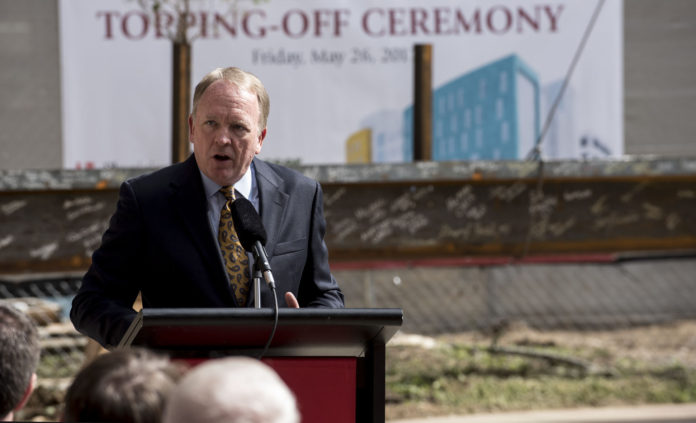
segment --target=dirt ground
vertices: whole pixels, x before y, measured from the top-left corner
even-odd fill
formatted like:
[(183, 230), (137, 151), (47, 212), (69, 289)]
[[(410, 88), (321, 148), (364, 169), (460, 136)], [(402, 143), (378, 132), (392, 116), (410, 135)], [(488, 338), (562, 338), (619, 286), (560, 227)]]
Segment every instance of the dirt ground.
[[(629, 358), (652, 362), (656, 364), (668, 364), (676, 361), (686, 366), (696, 368), (696, 321), (681, 321), (668, 324), (599, 331), (542, 331), (527, 327), (522, 323), (513, 323), (503, 330), (496, 344), (502, 346), (539, 346), (544, 347), (555, 346), (574, 350), (581, 349), (602, 349)], [(477, 345), (491, 343), (491, 335), (474, 332), (466, 333), (450, 334), (433, 337), (399, 333), (390, 340), (389, 346), (411, 345), (428, 349), (443, 344), (464, 344)]]
[[(636, 366), (644, 366), (646, 362), (650, 368), (657, 368), (678, 365), (688, 369), (696, 369), (696, 321), (682, 321), (662, 325), (595, 331), (542, 331), (527, 327), (523, 324), (511, 324), (504, 328), (498, 335), (496, 346), (501, 349), (533, 351), (548, 351), (565, 356), (582, 363), (587, 363), (593, 368), (610, 369), (620, 362), (641, 363)], [(485, 347), (492, 345), (492, 335), (473, 332), (443, 335), (432, 337), (399, 333), (390, 342), (387, 348), (387, 360), (394, 359), (406, 356), (417, 362), (432, 362), (432, 352), (443, 346), (458, 345)], [(389, 401), (390, 392), (388, 388), (387, 416), (402, 418), (443, 415), (452, 413), (467, 414), (471, 409), (456, 410), (452, 408), (452, 403), (439, 405), (437, 401)], [(579, 404), (579, 406), (590, 406), (593, 404)], [(534, 403), (528, 408), (535, 408)]]

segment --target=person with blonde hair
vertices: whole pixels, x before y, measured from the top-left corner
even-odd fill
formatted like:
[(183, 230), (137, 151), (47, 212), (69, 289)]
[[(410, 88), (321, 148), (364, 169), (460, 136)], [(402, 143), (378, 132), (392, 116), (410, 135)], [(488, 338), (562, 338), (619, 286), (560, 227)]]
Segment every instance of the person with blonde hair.
[(191, 370), (180, 382), (168, 399), (162, 423), (298, 423), (300, 418), (294, 395), (273, 369), (258, 360), (245, 357), (231, 357), (207, 361)]
[[(268, 133), (267, 122), (270, 106), (268, 93), (257, 77), (237, 67), (214, 69), (202, 79), (195, 89), (192, 112), (189, 118), (189, 139), (193, 146), (193, 154), (183, 162), (123, 182), (115, 212), (73, 302), (70, 316), (76, 328), (106, 347), (118, 345), (137, 313), (130, 307), (140, 292), (144, 308), (231, 308), (252, 307), (256, 294), (252, 274), (255, 261), (268, 263), (272, 269), (280, 307), (344, 308), (344, 297), (330, 270), (327, 247), (324, 240), (326, 225), (323, 212), (323, 193), (319, 183), (297, 171), (258, 158)], [(268, 261), (245, 251), (230, 210), (246, 205), (255, 230), (265, 248)], [(263, 307), (273, 307), (276, 298), (270, 284), (261, 284), (258, 294)]]

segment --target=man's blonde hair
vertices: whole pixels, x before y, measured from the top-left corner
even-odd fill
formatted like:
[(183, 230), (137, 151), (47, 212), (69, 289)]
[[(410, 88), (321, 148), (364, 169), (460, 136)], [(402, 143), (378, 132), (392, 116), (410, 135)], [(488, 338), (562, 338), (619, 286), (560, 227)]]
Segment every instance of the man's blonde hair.
[(268, 115), (270, 110), (270, 100), (267, 92), (261, 81), (254, 75), (241, 69), (234, 67), (229, 67), (225, 68), (218, 68), (205, 75), (197, 85), (194, 93), (192, 111), (192, 115), (195, 115), (199, 101), (206, 89), (213, 83), (218, 80), (226, 80), (232, 83), (241, 89), (247, 90), (255, 94), (257, 98), (260, 113), (258, 122), (260, 132), (266, 128)]

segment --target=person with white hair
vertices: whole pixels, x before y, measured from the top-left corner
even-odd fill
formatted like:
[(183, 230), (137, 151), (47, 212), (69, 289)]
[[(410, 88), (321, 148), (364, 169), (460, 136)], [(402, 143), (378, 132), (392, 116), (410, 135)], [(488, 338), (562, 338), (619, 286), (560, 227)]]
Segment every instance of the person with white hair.
[(163, 417), (163, 423), (300, 423), (300, 416), (294, 395), (273, 369), (258, 360), (246, 357), (230, 357), (208, 361), (192, 369), (180, 382), (168, 398)]

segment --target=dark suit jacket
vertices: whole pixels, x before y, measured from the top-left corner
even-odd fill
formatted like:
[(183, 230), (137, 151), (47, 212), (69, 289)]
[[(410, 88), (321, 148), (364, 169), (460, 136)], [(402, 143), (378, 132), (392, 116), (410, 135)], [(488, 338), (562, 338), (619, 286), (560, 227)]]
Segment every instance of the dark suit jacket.
[[(77, 329), (105, 346), (118, 344), (135, 315), (132, 306), (137, 294), (142, 291), (143, 307), (235, 307), (217, 244), (207, 219), (207, 203), (199, 171), (193, 155), (184, 162), (124, 182), (121, 186), (117, 208), (103, 237), (101, 245), (93, 254), (92, 263), (72, 304), (71, 319)], [(266, 248), (276, 283), (280, 307), (285, 306), (284, 293), (288, 291), (295, 293), (301, 307), (343, 307), (343, 296), (329, 269), (327, 249), (323, 239), (325, 232), (321, 187), (317, 182), (287, 168), (255, 159), (256, 178), (259, 194), (260, 215), (268, 236)], [(262, 282), (262, 304), (270, 307), (273, 303), (271, 290)]]

